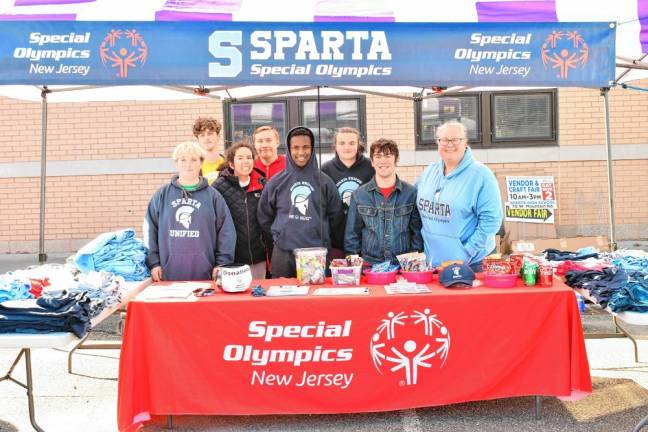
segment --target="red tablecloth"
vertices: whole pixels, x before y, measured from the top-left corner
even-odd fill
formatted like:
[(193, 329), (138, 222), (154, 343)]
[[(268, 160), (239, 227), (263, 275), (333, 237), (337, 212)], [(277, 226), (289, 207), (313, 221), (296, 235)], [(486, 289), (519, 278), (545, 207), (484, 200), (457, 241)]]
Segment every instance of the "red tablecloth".
[[(120, 431), (136, 427), (154, 415), (340, 413), (394, 410), (525, 395), (541, 395), (574, 398), (591, 392), (591, 382), (579, 313), (572, 290), (557, 280), (552, 288), (530, 288), (447, 290), (431, 283), (432, 294), (386, 295), (382, 287), (372, 286), (370, 296), (252, 298), (249, 293), (235, 294), (218, 293), (212, 297), (171, 302), (133, 301), (129, 303), (120, 361), (118, 401), (118, 423)], [(265, 286), (289, 281), (264, 281)]]

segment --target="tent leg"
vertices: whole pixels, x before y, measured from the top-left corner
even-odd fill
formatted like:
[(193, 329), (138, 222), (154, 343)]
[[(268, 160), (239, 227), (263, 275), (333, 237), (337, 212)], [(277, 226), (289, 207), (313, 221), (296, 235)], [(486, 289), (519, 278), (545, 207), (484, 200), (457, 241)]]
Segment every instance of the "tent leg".
[(609, 208), (609, 232), (610, 250), (614, 252), (617, 248), (616, 240), (615, 221), (614, 193), (612, 157), (611, 138), (609, 112), (609, 88), (601, 88), (601, 95), (603, 96), (605, 120), (606, 139), (607, 159), (608, 190)]
[(40, 264), (47, 262), (47, 255), (45, 252), (44, 240), (45, 234), (45, 197), (46, 175), (46, 157), (47, 129), (47, 116), (48, 112), (47, 101), (47, 95), (50, 91), (45, 85), (41, 93), (42, 101), (41, 134), (41, 162), (40, 185), (39, 236), (39, 252), (38, 256)]

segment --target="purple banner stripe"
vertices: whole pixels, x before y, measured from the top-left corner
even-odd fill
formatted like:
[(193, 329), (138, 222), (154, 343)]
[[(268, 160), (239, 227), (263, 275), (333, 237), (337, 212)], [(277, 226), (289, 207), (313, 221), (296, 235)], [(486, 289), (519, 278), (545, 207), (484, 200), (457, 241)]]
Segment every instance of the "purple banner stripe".
[(232, 14), (226, 13), (210, 13), (188, 12), (181, 12), (165, 10), (161, 10), (155, 12), (155, 20), (158, 21), (232, 21)]
[(284, 104), (282, 103), (273, 103), (272, 106), (272, 114), (271, 114), (273, 122), (278, 121), (283, 121), (284, 119)]
[(164, 8), (183, 9), (203, 9), (207, 10), (211, 9), (228, 10), (232, 11), (240, 9), (241, 4), (241, 0), (167, 0), (164, 5)]
[(648, 0), (638, 0), (638, 17), (640, 21), (641, 28), (640, 37), (640, 41), (642, 48), (642, 53), (648, 53)]
[(243, 122), (250, 123), (251, 119), (252, 105), (250, 104), (238, 104), (233, 106), (233, 114), (234, 122)]
[(395, 17), (393, 16), (370, 17), (362, 16), (364, 17), (356, 16), (336, 16), (314, 15), (314, 22), (395, 22)]
[(484, 2), (476, 2), (477, 13), (479, 22), (558, 22), (555, 1), (556, 0), (548, 0), (546, 1), (506, 1)]
[(320, 115), (322, 119), (329, 120), (334, 120), (336, 117), (336, 102), (321, 102), (320, 105)]
[(93, 2), (97, 0), (15, 0), (14, 6), (22, 6), (45, 5), (60, 5), (67, 4), (86, 3)]
[(0, 21), (76, 21), (76, 14), (0, 14)]

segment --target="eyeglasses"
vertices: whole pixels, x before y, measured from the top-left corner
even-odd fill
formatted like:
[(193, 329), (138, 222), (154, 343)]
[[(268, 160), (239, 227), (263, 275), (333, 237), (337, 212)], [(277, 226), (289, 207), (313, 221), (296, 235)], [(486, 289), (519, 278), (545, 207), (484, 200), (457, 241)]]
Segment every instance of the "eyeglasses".
[(447, 146), (451, 144), (454, 146), (456, 146), (465, 141), (465, 138), (450, 138), (452, 139), (444, 138), (439, 138), (436, 140), (438, 144), (445, 146)]
[(199, 297), (203, 297), (210, 296), (215, 294), (215, 289), (211, 288), (206, 288), (208, 289), (202, 288), (197, 288), (197, 289), (193, 291), (194, 296)]

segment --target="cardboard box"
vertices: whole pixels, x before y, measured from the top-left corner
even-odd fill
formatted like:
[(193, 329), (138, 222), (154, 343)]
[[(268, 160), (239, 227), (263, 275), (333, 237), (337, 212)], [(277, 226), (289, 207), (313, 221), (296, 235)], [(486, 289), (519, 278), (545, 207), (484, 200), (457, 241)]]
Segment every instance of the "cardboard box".
[(563, 251), (570, 251), (574, 252), (581, 248), (592, 246), (596, 248), (600, 251), (609, 251), (609, 242), (607, 236), (594, 236), (592, 237), (580, 237), (560, 238), (544, 239), (522, 240), (516, 240), (512, 241), (510, 251), (513, 252), (539, 254), (544, 250), (550, 248), (557, 249)]
[(514, 253), (530, 253), (535, 255), (539, 254), (544, 250), (550, 248), (564, 250), (562, 246), (561, 239), (557, 238), (551, 239), (544, 239), (522, 240), (515, 240), (511, 242), (511, 246), (510, 251)]
[(610, 249), (609, 239), (605, 236), (593, 236), (589, 237), (571, 237), (562, 239), (565, 246), (565, 250), (572, 251), (576, 251), (581, 248), (588, 247), (592, 246), (596, 248), (600, 251), (609, 251)]

